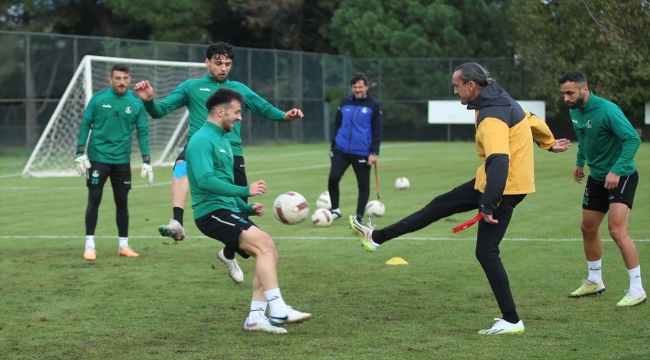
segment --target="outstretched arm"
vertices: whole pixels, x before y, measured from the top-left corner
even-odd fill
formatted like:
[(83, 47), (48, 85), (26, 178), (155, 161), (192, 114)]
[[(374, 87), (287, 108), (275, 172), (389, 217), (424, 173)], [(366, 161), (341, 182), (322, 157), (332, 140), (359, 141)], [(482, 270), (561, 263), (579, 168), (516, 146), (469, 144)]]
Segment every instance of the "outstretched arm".
[(525, 111), (532, 133), (533, 139), (542, 149), (557, 153), (566, 151), (571, 146), (570, 140), (566, 139), (555, 139), (550, 129), (545, 122), (535, 115), (527, 111)]
[(161, 118), (167, 115), (173, 111), (181, 107), (186, 105), (187, 99), (187, 93), (182, 83), (174, 89), (169, 95), (159, 102), (156, 102), (153, 98), (153, 89), (148, 80), (138, 82), (134, 87), (134, 90), (143, 101), (144, 107), (148, 114), (155, 119)]
[[(293, 109), (289, 111), (291, 113), (288, 118), (293, 118), (293, 120), (286, 119), (287, 113), (275, 107), (266, 100), (249, 88), (242, 84), (241, 88), (237, 89), (244, 97), (246, 107), (250, 109), (254, 113), (266, 119), (276, 121), (292, 121), (302, 116), (302, 112), (298, 109)], [(298, 112), (300, 116), (296, 117)]]

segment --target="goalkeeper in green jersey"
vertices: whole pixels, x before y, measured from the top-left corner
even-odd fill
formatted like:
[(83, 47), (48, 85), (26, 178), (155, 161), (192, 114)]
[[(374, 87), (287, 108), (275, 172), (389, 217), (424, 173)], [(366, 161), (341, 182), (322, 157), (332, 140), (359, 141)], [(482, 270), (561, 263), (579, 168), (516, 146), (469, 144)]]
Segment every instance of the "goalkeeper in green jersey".
[[(157, 103), (153, 98), (153, 88), (147, 80), (139, 82), (134, 86), (135, 92), (142, 98), (146, 110), (153, 119), (162, 118), (177, 109), (186, 106), (189, 112), (189, 122), (188, 141), (196, 131), (202, 127), (207, 118), (208, 112), (205, 105), (206, 101), (210, 95), (223, 88), (233, 90), (241, 94), (244, 98), (243, 109), (247, 108), (265, 119), (276, 121), (293, 121), (303, 117), (302, 111), (295, 108), (285, 112), (276, 108), (245, 85), (239, 82), (229, 80), (228, 75), (231, 70), (235, 54), (232, 45), (221, 42), (207, 46), (205, 63), (208, 72), (201, 78), (187, 80), (179, 85), (166, 97)], [(183, 219), (185, 203), (189, 190), (185, 160), (185, 149), (177, 157), (173, 172), (171, 189), (172, 195), (173, 217), (167, 225), (162, 225), (157, 229), (162, 236), (173, 237), (177, 242), (185, 239), (185, 231), (183, 227)], [(247, 182), (242, 148), (241, 129), (241, 122), (236, 122), (232, 131), (223, 137), (229, 141), (233, 150), (234, 160), (234, 181), (237, 186), (246, 186)], [(236, 282), (242, 282), (244, 277), (235, 257), (235, 252), (227, 246), (217, 254), (219, 258), (227, 267), (230, 277)], [(247, 196), (242, 194), (242, 200), (247, 203)]]
[(79, 175), (85, 176), (89, 194), (85, 218), (86, 234), (86, 244), (84, 259), (91, 261), (96, 259), (94, 235), (98, 217), (98, 210), (106, 181), (110, 177), (116, 209), (116, 218), (119, 240), (118, 255), (128, 257), (139, 257), (128, 245), (128, 232), (129, 216), (127, 203), (128, 193), (131, 188), (131, 168), (130, 164), (132, 133), (136, 128), (138, 142), (144, 164), (141, 173), (142, 177), (148, 177), (149, 186), (153, 181), (153, 172), (150, 162), (148, 125), (146, 112), (143, 107), (141, 99), (128, 89), (131, 81), (128, 65), (117, 64), (112, 67), (109, 79), (110, 87), (93, 95), (86, 108), (80, 130), (76, 152), (75, 166)]

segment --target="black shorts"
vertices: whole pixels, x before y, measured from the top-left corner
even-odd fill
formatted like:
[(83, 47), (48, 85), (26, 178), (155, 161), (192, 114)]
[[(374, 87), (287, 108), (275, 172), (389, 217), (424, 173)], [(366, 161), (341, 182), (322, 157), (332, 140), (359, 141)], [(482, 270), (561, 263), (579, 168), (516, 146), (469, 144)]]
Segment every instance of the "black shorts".
[(628, 176), (621, 176), (617, 187), (609, 190), (604, 187), (604, 181), (597, 181), (590, 176), (588, 177), (583, 200), (583, 209), (607, 213), (609, 209), (609, 204), (614, 203), (623, 203), (632, 209), (633, 202), (638, 182), (638, 171)]
[(249, 219), (247, 215), (239, 212), (236, 213), (229, 210), (217, 210), (195, 220), (196, 227), (205, 235), (221, 242), (244, 258), (248, 258), (250, 256), (243, 250), (239, 248), (239, 236), (243, 230), (247, 230), (251, 227), (256, 225)]
[(127, 189), (131, 189), (131, 169), (130, 164), (108, 164), (90, 160), (91, 168), (87, 170), (86, 177), (87, 187), (103, 187), (108, 177), (110, 177), (112, 187), (116, 188), (120, 186)]
[(248, 186), (247, 180), (244, 157), (242, 156), (233, 156), (234, 164), (233, 163), (234, 181), (235, 185), (242, 186)]

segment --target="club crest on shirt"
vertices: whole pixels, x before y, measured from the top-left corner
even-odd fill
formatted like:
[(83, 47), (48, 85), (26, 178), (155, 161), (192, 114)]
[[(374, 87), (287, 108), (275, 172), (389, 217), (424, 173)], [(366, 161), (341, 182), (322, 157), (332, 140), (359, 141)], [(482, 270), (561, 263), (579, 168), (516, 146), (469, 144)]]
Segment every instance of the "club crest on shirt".
[(588, 118), (586, 125), (587, 128), (592, 128), (592, 121), (589, 119)]
[(99, 173), (98, 170), (94, 170), (92, 173), (92, 177), (99, 177)]
[(132, 113), (132, 108), (130, 107), (126, 107), (125, 112), (125, 113), (129, 114)]
[(199, 91), (200, 90), (201, 91), (205, 91), (209, 92), (212, 91), (208, 88), (204, 87), (200, 87)]
[(363, 107), (362, 110), (363, 113), (367, 113), (368, 111), (369, 110), (365, 107)]

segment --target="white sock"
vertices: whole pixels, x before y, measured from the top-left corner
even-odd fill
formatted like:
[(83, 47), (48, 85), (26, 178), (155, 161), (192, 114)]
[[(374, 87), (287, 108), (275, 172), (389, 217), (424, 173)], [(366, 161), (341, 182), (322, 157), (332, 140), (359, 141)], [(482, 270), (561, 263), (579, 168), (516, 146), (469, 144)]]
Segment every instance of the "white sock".
[(120, 237), (118, 238), (119, 242), (119, 248), (129, 247), (128, 246), (128, 238), (126, 237)]
[(641, 279), (641, 276), (640, 265), (633, 269), (628, 269), (628, 273), (630, 278), (630, 290), (635, 289), (641, 291), (643, 291), (643, 287)]
[(588, 280), (594, 283), (599, 284), (603, 282), (601, 272), (601, 260), (596, 260), (598, 261), (588, 261), (588, 267), (589, 273)]
[(275, 288), (264, 292), (264, 294), (268, 301), (270, 308), (269, 315), (273, 317), (282, 317), (286, 316), (288, 311), (287, 306), (282, 296), (279, 288)]
[(267, 302), (256, 301), (252, 301), (249, 315), (248, 317), (251, 324), (259, 319), (263, 318), (267, 307)]
[(94, 235), (87, 235), (86, 238), (86, 248), (90, 248), (94, 249), (95, 248)]

